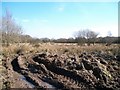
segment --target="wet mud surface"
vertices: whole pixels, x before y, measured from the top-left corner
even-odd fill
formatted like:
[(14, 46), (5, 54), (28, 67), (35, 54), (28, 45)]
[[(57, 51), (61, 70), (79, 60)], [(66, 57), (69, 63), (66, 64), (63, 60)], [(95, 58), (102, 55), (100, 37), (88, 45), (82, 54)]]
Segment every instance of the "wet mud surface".
[(8, 79), (10, 83), (10, 87), (13, 88), (31, 88), (45, 90), (48, 88), (52, 88), (53, 90), (62, 89), (66, 89), (71, 90), (75, 89), (86, 90), (100, 90), (107, 89), (116, 90), (120, 90), (120, 58), (118, 58), (114, 56), (105, 54), (106, 53), (93, 52), (89, 53), (85, 52), (75, 55), (68, 55), (64, 54), (60, 55), (60, 56), (56, 54), (38, 53), (33, 55), (27, 54), (28, 55), (22, 54), (24, 55), (18, 55), (11, 59), (9, 59), (8, 66), (7, 65), (8, 75)]

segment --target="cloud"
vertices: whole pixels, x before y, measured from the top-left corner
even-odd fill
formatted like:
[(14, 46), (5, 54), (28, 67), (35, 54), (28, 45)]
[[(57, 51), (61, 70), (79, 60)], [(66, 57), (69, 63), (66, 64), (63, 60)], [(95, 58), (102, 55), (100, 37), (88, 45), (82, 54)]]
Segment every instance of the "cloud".
[(59, 7), (58, 10), (60, 11), (64, 11), (64, 7)]
[(58, 5), (60, 6), (57, 6), (58, 11), (60, 11), (61, 12), (65, 10), (66, 4), (64, 3), (60, 4)]
[(26, 23), (30, 21), (31, 20), (25, 19), (24, 19), (21, 21)]
[(35, 18), (31, 20), (33, 24), (34, 23), (47, 23), (49, 21), (47, 19), (43, 19)]
[(17, 21), (19, 19), (16, 17), (13, 18)]

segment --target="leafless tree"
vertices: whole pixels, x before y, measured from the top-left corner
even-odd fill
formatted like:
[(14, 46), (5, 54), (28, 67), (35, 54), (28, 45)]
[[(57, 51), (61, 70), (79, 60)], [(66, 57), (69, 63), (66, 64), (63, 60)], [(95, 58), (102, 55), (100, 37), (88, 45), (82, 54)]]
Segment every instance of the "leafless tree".
[(106, 42), (106, 46), (110, 46), (112, 43), (112, 39), (111, 41), (112, 35), (111, 31), (108, 31), (107, 34), (107, 39), (105, 40)]
[(108, 31), (107, 34), (108, 37), (112, 37), (112, 35), (111, 31)]
[(2, 31), (3, 41), (8, 44), (11, 43), (16, 42), (16, 43), (20, 42), (20, 37), (22, 33), (22, 29), (21, 29), (20, 25), (17, 24), (13, 18), (11, 14), (7, 9), (5, 15), (5, 16), (2, 17)]
[(86, 29), (78, 31), (77, 36), (77, 38), (85, 38), (87, 40), (88, 46), (90, 44), (90, 40), (93, 40), (94, 43), (95, 39), (98, 35), (99, 34), (95, 32), (88, 29)]

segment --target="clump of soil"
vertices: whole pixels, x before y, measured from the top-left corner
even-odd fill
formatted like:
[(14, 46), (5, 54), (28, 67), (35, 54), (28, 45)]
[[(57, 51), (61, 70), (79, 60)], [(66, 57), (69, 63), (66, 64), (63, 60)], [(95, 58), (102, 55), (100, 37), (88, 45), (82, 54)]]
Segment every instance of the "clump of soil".
[(86, 52), (75, 55), (68, 55), (64, 53), (65, 54), (60, 55), (60, 56), (56, 54), (38, 53), (34, 55), (28, 54), (24, 54), (16, 56), (15, 57), (14, 59), (10, 59), (8, 65), (7, 64), (8, 76), (8, 80), (11, 84), (10, 85), (11, 88), (19, 88), (17, 87), (26, 88), (34, 88), (38, 89), (39, 88), (43, 89), (52, 88), (55, 90), (56, 89), (74, 89), (78, 88), (82, 90), (94, 90), (111, 89), (113, 90), (120, 89), (120, 64), (119, 60), (115, 57), (111, 55), (112, 56), (105, 54), (107, 53), (94, 52), (88, 53)]

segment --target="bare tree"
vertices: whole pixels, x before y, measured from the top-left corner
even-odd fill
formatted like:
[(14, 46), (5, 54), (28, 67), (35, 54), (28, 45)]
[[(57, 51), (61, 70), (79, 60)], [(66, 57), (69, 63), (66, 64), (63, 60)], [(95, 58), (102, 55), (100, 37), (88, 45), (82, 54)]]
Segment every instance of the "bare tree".
[(77, 36), (77, 38), (85, 38), (87, 41), (88, 45), (90, 45), (90, 40), (92, 40), (92, 42), (95, 42), (95, 39), (98, 35), (99, 34), (95, 32), (88, 29), (86, 29), (78, 31)]
[(111, 31), (108, 31), (107, 34), (108, 37), (111, 37), (112, 35)]
[(17, 24), (14, 20), (12, 16), (8, 10), (6, 10), (5, 16), (2, 17), (2, 33), (4, 42), (8, 44), (11, 43), (16, 42), (20, 42), (20, 35), (22, 34), (22, 30), (20, 26), (18, 25)]
[(105, 40), (106, 44), (106, 46), (110, 46), (112, 43), (112, 39), (111, 41), (112, 35), (111, 31), (108, 31), (107, 34), (107, 36)]

